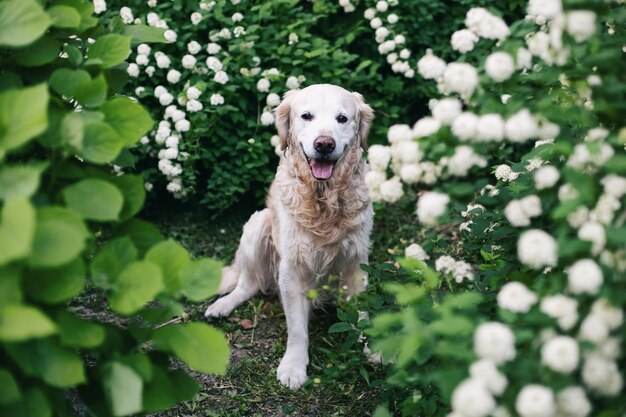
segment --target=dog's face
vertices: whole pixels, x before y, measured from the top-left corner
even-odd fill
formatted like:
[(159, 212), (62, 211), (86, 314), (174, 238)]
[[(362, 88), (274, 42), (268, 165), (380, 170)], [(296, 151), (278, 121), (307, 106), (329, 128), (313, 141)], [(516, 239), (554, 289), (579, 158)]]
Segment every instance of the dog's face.
[(347, 150), (358, 141), (360, 146), (365, 147), (370, 124), (373, 117), (373, 111), (363, 100), (361, 94), (349, 92), (341, 87), (327, 84), (320, 84), (307, 87), (301, 90), (293, 90), (287, 93), (276, 111), (276, 123), (283, 148), (295, 146), (310, 166), (312, 175), (316, 180), (326, 180), (332, 177), (335, 166), (340, 163)]

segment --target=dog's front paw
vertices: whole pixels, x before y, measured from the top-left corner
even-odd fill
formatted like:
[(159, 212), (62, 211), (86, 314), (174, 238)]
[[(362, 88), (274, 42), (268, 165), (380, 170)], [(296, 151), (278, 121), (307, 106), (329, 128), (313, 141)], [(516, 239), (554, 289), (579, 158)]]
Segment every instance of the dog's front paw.
[(205, 317), (210, 318), (215, 318), (228, 316), (234, 308), (226, 299), (226, 297), (219, 299), (209, 306), (205, 312)]
[(277, 377), (281, 384), (293, 390), (300, 388), (307, 380), (306, 369), (306, 363), (301, 360), (298, 360), (283, 358), (277, 370)]
[(363, 349), (363, 352), (369, 362), (373, 364), (381, 364), (382, 362), (382, 354), (378, 352), (372, 352), (367, 343), (365, 343), (365, 345)]

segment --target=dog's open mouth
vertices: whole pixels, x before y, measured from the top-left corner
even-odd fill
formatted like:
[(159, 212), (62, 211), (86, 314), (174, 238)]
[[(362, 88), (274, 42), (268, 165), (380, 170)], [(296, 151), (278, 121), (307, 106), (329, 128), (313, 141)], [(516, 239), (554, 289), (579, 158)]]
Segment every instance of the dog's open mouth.
[(335, 163), (335, 161), (316, 159), (311, 159), (309, 162), (312, 174), (316, 179), (321, 180), (325, 180), (329, 179), (332, 175)]

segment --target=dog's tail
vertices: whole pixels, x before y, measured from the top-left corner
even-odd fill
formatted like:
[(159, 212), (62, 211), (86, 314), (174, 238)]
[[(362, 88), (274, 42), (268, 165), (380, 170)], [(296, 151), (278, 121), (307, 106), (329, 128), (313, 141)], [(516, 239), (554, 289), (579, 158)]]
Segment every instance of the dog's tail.
[(218, 291), (219, 295), (224, 295), (229, 293), (233, 291), (237, 284), (240, 272), (240, 267), (236, 258), (232, 265), (228, 266), (222, 268), (222, 276), (220, 284)]

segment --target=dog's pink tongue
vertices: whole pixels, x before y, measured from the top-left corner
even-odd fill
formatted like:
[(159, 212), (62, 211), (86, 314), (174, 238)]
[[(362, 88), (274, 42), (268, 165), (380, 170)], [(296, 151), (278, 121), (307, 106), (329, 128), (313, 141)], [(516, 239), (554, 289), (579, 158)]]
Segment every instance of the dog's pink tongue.
[(329, 161), (325, 161), (311, 160), (310, 165), (314, 178), (324, 180), (330, 178), (333, 172), (334, 164)]

